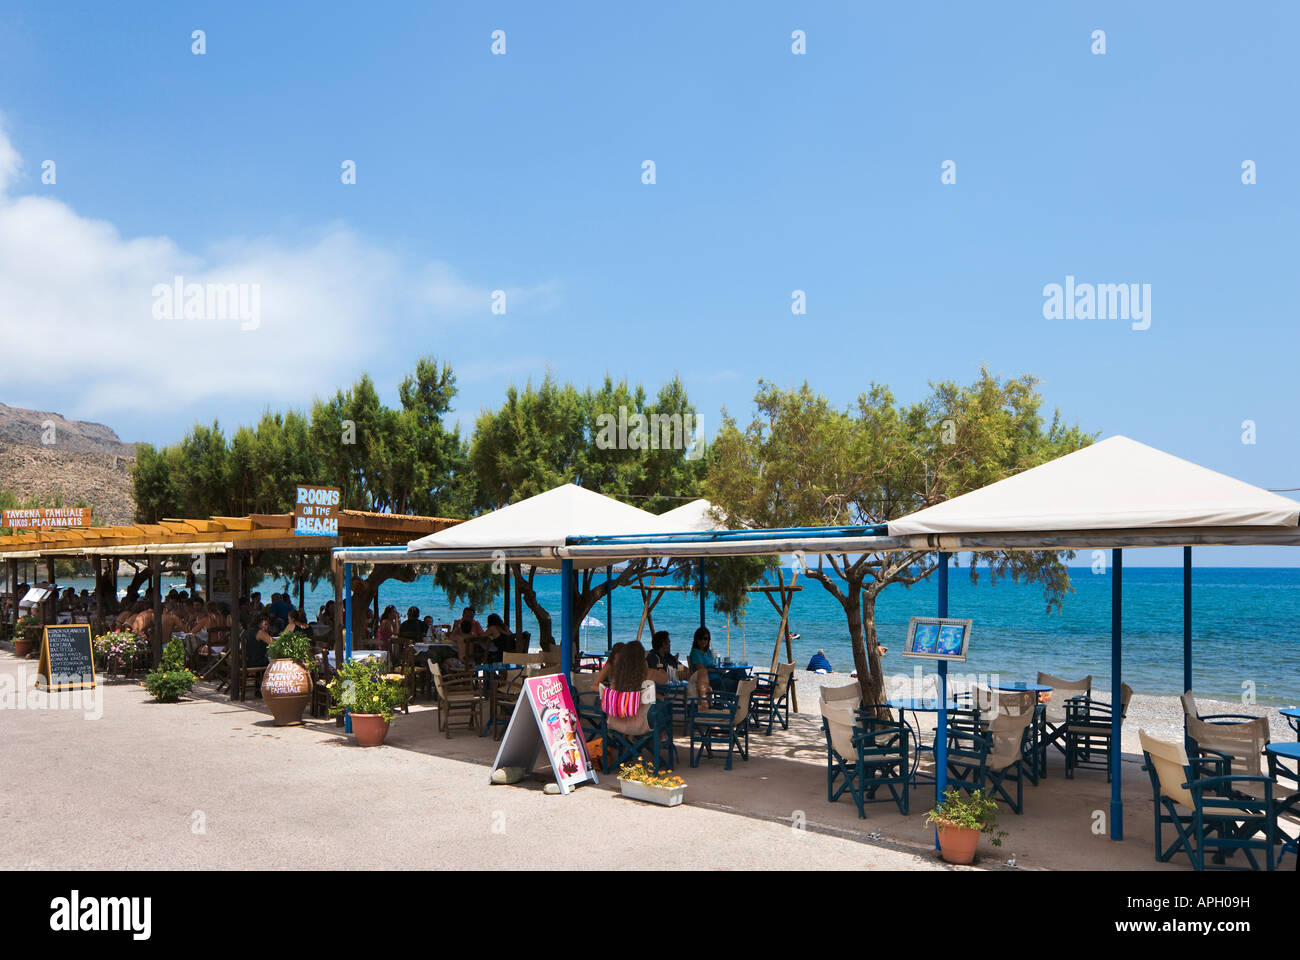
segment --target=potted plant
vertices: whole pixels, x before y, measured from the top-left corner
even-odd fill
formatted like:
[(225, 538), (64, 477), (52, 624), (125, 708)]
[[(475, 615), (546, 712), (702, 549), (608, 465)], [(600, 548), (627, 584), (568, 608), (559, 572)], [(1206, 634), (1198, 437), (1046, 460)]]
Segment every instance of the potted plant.
[(926, 814), (925, 826), (934, 825), (937, 829), (941, 855), (945, 861), (957, 864), (969, 864), (973, 862), (980, 834), (988, 833), (994, 846), (1001, 846), (1001, 840), (1007, 833), (996, 829), (998, 809), (996, 801), (978, 789), (965, 799), (955, 787), (949, 787), (945, 793), (943, 802)]
[(660, 774), (656, 774), (640, 760), (633, 763), (626, 763), (621, 766), (618, 777), (622, 794), (626, 797), (672, 807), (683, 803), (686, 784), (681, 777), (673, 775), (671, 770), (665, 770)]
[(29, 614), (18, 619), (14, 629), (13, 639), (15, 654), (20, 657), (28, 657), (39, 644), (41, 639), (43, 624), (39, 617)]
[(334, 702), (329, 711), (336, 716), (345, 712), (350, 712), (354, 736), (360, 746), (377, 746), (383, 743), (397, 707), (406, 701), (406, 689), (402, 683), (385, 675), (385, 669), (378, 657), (345, 662), (331, 680), (329, 687)]
[(142, 644), (142, 638), (132, 631), (123, 629), (110, 631), (93, 639), (93, 650), (96, 661), (101, 667), (105, 675), (111, 675), (120, 672), (130, 675)]
[(165, 646), (160, 667), (150, 672), (142, 683), (159, 703), (176, 703), (180, 697), (191, 689), (197, 678), (185, 665), (185, 651), (181, 639), (173, 639)]
[(310, 701), (314, 682), (313, 675), (316, 665), (311, 649), (311, 639), (307, 634), (297, 631), (286, 631), (272, 641), (267, 650), (269, 663), (262, 679), (261, 696), (272, 712), (274, 726), (302, 723), (302, 713)]

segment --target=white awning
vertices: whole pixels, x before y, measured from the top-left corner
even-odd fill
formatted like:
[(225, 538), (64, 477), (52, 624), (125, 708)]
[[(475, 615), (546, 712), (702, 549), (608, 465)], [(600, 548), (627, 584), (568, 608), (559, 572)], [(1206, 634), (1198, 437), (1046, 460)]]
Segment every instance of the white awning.
[(1267, 528), (1280, 534), (1300, 524), (1300, 503), (1190, 462), (1122, 436), (1115, 436), (972, 492), (922, 510), (888, 524), (890, 537), (952, 534), (1114, 530), (1136, 531), (1158, 529), (1166, 533), (1185, 528)]
[(707, 499), (699, 498), (658, 515), (661, 530), (666, 533), (691, 533), (724, 529), (712, 516), (713, 506)]

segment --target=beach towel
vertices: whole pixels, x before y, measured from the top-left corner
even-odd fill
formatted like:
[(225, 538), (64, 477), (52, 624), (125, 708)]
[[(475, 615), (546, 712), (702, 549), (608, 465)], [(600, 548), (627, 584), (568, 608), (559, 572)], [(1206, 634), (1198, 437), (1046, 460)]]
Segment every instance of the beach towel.
[(641, 694), (640, 690), (628, 692), (617, 691), (611, 688), (605, 687), (601, 693), (601, 707), (607, 716), (617, 718), (627, 718), (636, 716), (640, 710), (641, 700)]

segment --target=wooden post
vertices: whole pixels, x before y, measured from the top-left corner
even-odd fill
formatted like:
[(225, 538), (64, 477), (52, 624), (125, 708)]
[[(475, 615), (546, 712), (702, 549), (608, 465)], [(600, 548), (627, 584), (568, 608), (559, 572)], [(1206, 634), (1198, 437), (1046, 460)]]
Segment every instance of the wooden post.
[(151, 579), (153, 594), (153, 611), (154, 615), (152, 640), (151, 644), (153, 664), (156, 669), (161, 662), (163, 644), (162, 627), (162, 557), (157, 555), (152, 558), (151, 565)]
[(92, 633), (103, 633), (104, 601), (103, 592), (103, 559), (96, 554), (93, 558), (93, 566), (95, 581), (95, 588), (94, 592), (96, 612)]
[(298, 595), (298, 609), (306, 615), (305, 606), (305, 580), (307, 556), (304, 552), (301, 556), (299, 572)]
[(334, 560), (333, 565), (334, 595), (335, 608), (332, 627), (332, 636), (334, 651), (334, 662), (337, 667), (343, 663), (343, 632), (344, 610), (343, 592), (344, 588), (344, 565), (340, 562)]
[(243, 685), (239, 667), (242, 661), (242, 624), (240, 616), (240, 604), (242, 588), (241, 577), (241, 552), (232, 548), (227, 554), (227, 565), (231, 599), (231, 624), (228, 651), (228, 661), (230, 681), (229, 691), (231, 700), (242, 699)]

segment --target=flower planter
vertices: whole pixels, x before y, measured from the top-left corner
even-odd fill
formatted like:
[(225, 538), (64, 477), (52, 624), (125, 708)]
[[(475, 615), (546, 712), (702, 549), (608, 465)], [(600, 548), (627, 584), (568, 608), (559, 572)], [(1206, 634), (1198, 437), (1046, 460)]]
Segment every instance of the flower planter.
[(941, 855), (944, 860), (950, 863), (968, 865), (973, 862), (980, 835), (979, 829), (960, 827), (948, 822), (944, 821), (939, 823), (937, 829)]
[(43, 627), (29, 627), (24, 629), (22, 633), (14, 636), (14, 646), (15, 654), (20, 657), (29, 657), (40, 645)]
[(671, 787), (656, 786), (632, 780), (620, 779), (620, 785), (623, 796), (634, 799), (666, 806), (675, 806), (683, 803), (686, 785)]
[(385, 739), (390, 725), (381, 714), (359, 714), (351, 713), (352, 730), (358, 744), (364, 747), (377, 746), (382, 745)]
[(271, 660), (264, 674), (261, 685), (261, 696), (273, 715), (273, 723), (278, 726), (302, 723), (302, 715), (311, 698), (313, 681), (309, 671), (292, 659), (283, 658)]

